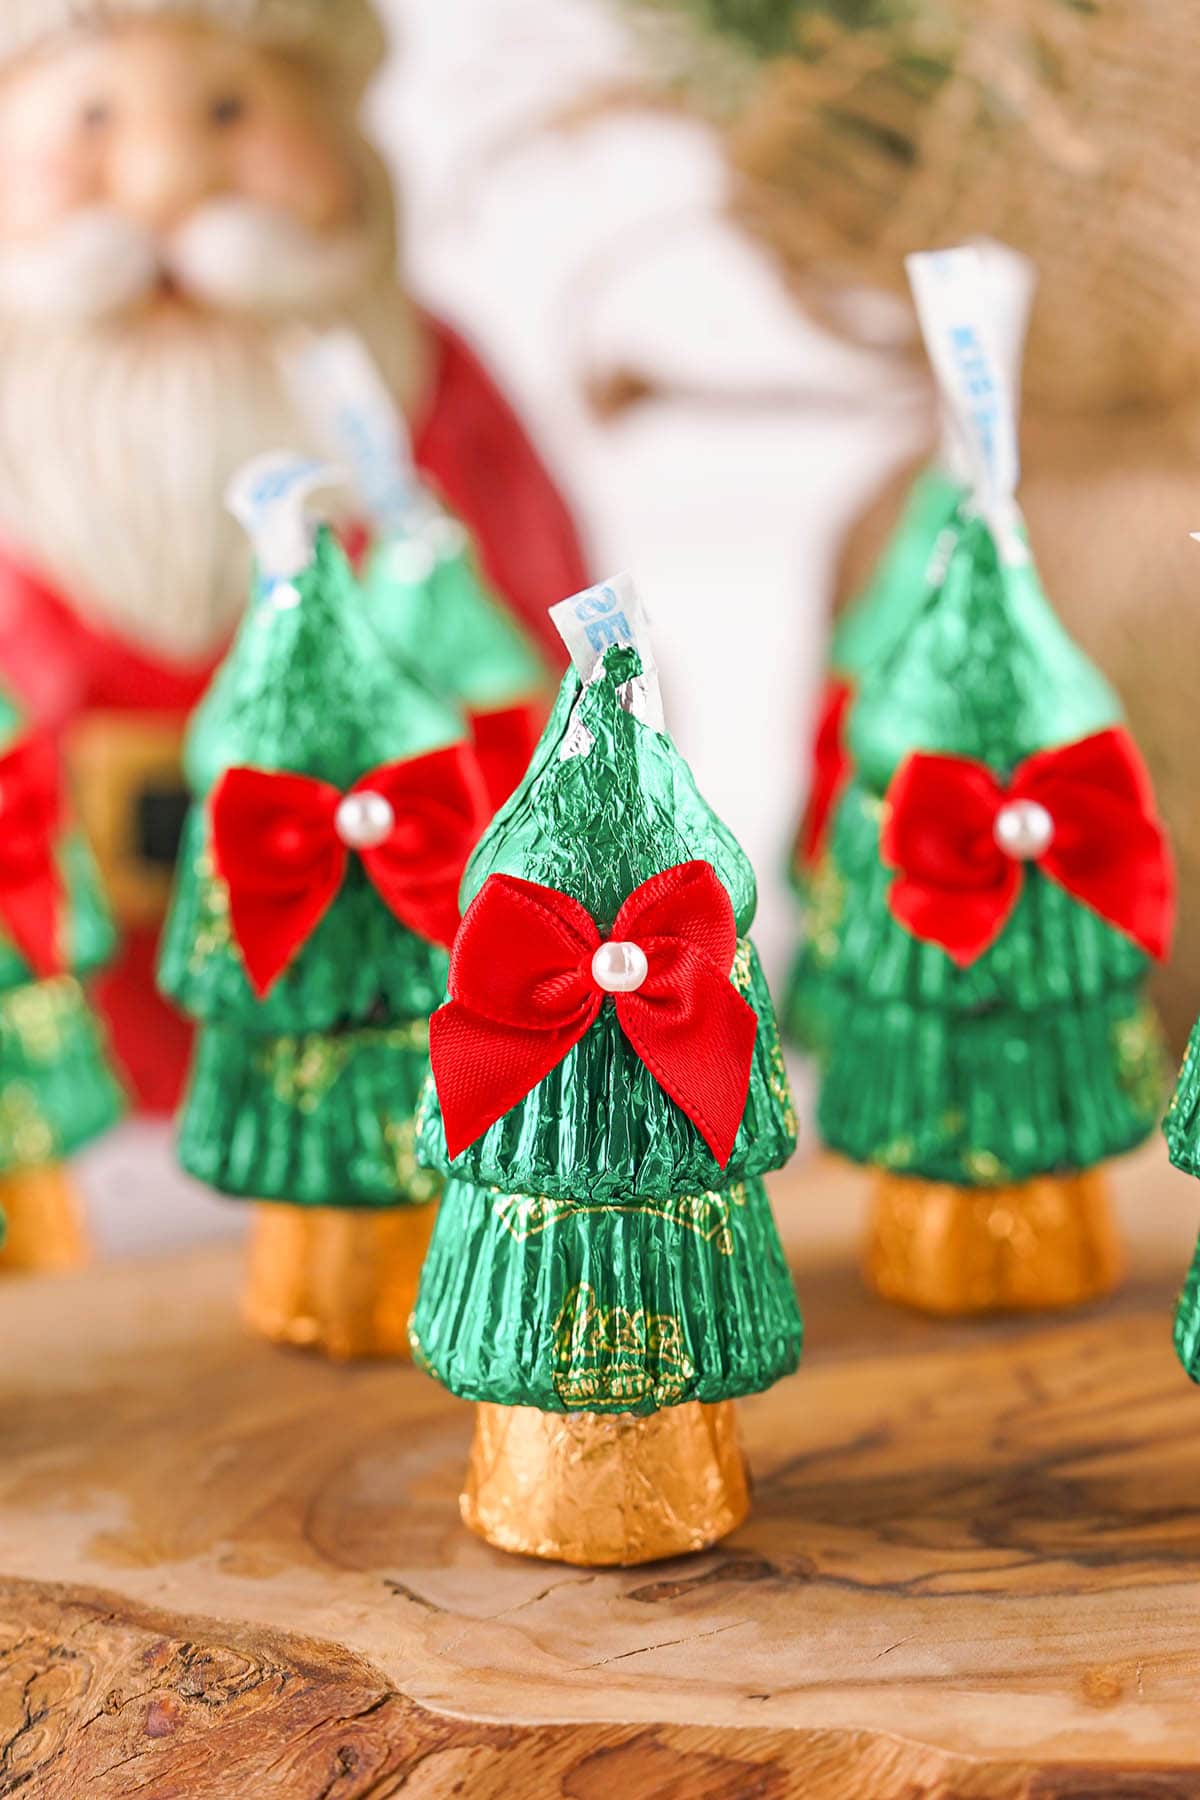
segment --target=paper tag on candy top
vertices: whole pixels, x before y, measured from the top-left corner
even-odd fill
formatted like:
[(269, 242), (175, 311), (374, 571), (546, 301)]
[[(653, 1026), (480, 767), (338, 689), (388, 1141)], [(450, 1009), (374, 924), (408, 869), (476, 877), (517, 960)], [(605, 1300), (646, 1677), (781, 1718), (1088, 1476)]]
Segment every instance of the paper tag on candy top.
[(1013, 368), (1005, 365), (1004, 342), (1011, 362), (1011, 331), (1006, 341), (997, 327), (995, 294), (985, 258), (976, 247), (965, 246), (946, 251), (911, 255), (906, 260), (920, 323), (963, 474), (973, 486), (975, 506), (991, 527), (1003, 558), (1010, 562), (1026, 561), (1028, 553), (1015, 496), (1019, 475)]
[(291, 580), (310, 566), (317, 531), (306, 504), (313, 493), (341, 483), (345, 477), (331, 466), (287, 452), (274, 452), (255, 459), (236, 475), (227, 492), (227, 506), (251, 538), (262, 580), (269, 584)]
[(551, 608), (549, 613), (585, 685), (599, 677), (605, 652), (614, 647), (631, 647), (638, 653), (643, 672), (618, 690), (623, 708), (655, 731), (664, 731), (665, 723), (657, 667), (652, 650), (649, 619), (631, 576), (623, 573), (609, 581), (590, 588)]
[(417, 470), (407, 420), (360, 336), (349, 329), (324, 332), (298, 331), (290, 335), (283, 356), (284, 371), (296, 403), (307, 418), (318, 442), (346, 465), (371, 524), (384, 536), (412, 532), (438, 511)]
[[(970, 243), (983, 260), (984, 278), (991, 294), (993, 340), (1000, 370), (1006, 378), (1013, 405), (1014, 421), (1019, 421), (1024, 353), (1037, 276), (1031, 259), (997, 241), (982, 236)], [(940, 460), (943, 468), (965, 486), (972, 480), (968, 453), (959, 438), (956, 423), (943, 406), (943, 424)]]
[(1023, 363), (1030, 318), (1037, 282), (1036, 269), (1031, 259), (996, 240), (979, 238), (974, 246), (983, 258), (993, 305), (993, 336), (1001, 368), (1007, 379), (1015, 417), (1019, 419)]

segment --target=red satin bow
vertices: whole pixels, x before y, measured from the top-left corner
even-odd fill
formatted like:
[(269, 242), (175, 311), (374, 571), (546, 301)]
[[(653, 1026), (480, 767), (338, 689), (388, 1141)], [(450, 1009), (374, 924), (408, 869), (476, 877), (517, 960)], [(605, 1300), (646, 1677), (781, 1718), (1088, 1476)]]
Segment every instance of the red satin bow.
[[(1033, 861), (1043, 874), (1159, 959), (1168, 953), (1174, 918), (1174, 871), (1166, 833), (1156, 814), (1150, 778), (1136, 748), (1124, 730), (1112, 729), (1027, 759), (1004, 787), (982, 763), (944, 755), (913, 754), (898, 771), (888, 792), (881, 850), (884, 864), (899, 871), (888, 896), (892, 914), (918, 938), (940, 945), (960, 967), (969, 965), (998, 939), (1015, 909), (1024, 879), (1023, 861)], [(1017, 801), (1034, 802), (1048, 814), (1049, 842), (1024, 858), (1002, 848), (995, 835), (1001, 816)]]
[(826, 685), (819, 712), (812, 759), (812, 780), (810, 794), (797, 845), (797, 859), (802, 869), (811, 870), (819, 860), (825, 848), (837, 803), (851, 772), (852, 763), (845, 742), (847, 719), (853, 696), (852, 684), (844, 680), (830, 679)]
[[(255, 993), (264, 998), (329, 910), (343, 882), (351, 854), (359, 854), (370, 881), (393, 914), (418, 936), (449, 946), (459, 922), (457, 895), (465, 863), (488, 817), (482, 784), (472, 753), (462, 744), (385, 766), (368, 773), (346, 794), (329, 784), (306, 776), (239, 767), (226, 771), (214, 790), (211, 805), (213, 855), (217, 872), (228, 888), (232, 928)], [(356, 849), (339, 832), (339, 812), (348, 797), (376, 795), (391, 808), (392, 826), (380, 843)]]
[[(449, 1000), (431, 1021), (431, 1055), (451, 1158), (456, 1156), (536, 1087), (592, 1027), (607, 996), (593, 975), (593, 960), (603, 941), (589, 912), (567, 894), (506, 875), (491, 876), (464, 917), (451, 957)], [(745, 1109), (757, 1026), (756, 1014), (730, 982), (738, 935), (730, 898), (709, 864), (693, 860), (653, 877), (630, 894), (615, 920), (611, 942), (639, 945), (649, 969), (639, 990), (612, 995), (620, 1028), (656, 1081), (694, 1123), (723, 1169), (727, 1165)]]
[(55, 747), (46, 733), (35, 732), (21, 739), (0, 756), (0, 921), (37, 976), (47, 978), (62, 972), (66, 964), (59, 938), (64, 895), (56, 852), (63, 811), (60, 771)]

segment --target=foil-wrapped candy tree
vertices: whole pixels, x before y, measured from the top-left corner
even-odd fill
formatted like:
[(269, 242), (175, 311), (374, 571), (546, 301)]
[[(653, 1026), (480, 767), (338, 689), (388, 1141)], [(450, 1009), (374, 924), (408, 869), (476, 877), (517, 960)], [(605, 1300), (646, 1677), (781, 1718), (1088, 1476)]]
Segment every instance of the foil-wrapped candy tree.
[(464, 1507), (466, 1522), (501, 1548), (585, 1564), (630, 1563), (704, 1547), (735, 1526), (749, 1503), (730, 1401), (769, 1386), (797, 1365), (802, 1325), (761, 1177), (792, 1153), (796, 1123), (770, 998), (748, 932), (757, 902), (753, 873), (731, 834), (713, 815), (664, 729), (644, 623), (628, 586), (613, 583), (554, 610), (576, 658), (526, 779), (479, 844), (463, 885), (468, 908), (452, 956), (448, 1003), (432, 1021), (433, 1076), (421, 1125), (421, 1156), (450, 1177), (413, 1320), (415, 1358), (455, 1393), (480, 1404)]
[(838, 623), (831, 643), (828, 669), (820, 701), (809, 776), (808, 802), (793, 851), (789, 877), (803, 912), (803, 934), (791, 972), (782, 1012), (783, 1029), (791, 1042), (820, 1056), (825, 1045), (828, 1020), (825, 991), (830, 965), (836, 955), (844, 879), (831, 850), (832, 824), (853, 769), (846, 736), (849, 712), (865, 672), (895, 644), (922, 604), (935, 547), (963, 495), (963, 484), (942, 467), (933, 464), (916, 479), (899, 524), (866, 590)]
[(383, 654), (345, 557), (327, 528), (312, 529), (303, 511), (304, 496), (324, 471), (271, 457), (246, 473), (235, 502), (254, 533), (260, 563), (250, 611), (188, 738), (185, 766), (195, 797), (162, 957), (163, 990), (201, 1025), (180, 1132), (180, 1157), (188, 1171), (225, 1194), (259, 1201), (246, 1306), (251, 1324), (273, 1339), (320, 1346), (337, 1355), (407, 1353), (407, 1321), (441, 1183), (415, 1161), (415, 1111), (428, 1061), (428, 1018), (443, 992), (463, 866), (488, 814), (482, 781), (460, 715)]
[(988, 307), (971, 250), (913, 259), (915, 287), (933, 360), (974, 463), (974, 486), (945, 535), (935, 579), (901, 641), (866, 675), (848, 725), (855, 775), (838, 808), (831, 849), (846, 888), (828, 985), (828, 1045), (818, 1125), (828, 1146), (879, 1171), (868, 1270), (881, 1292), (930, 1310), (953, 1312), (1074, 1303), (1111, 1287), (1120, 1269), (1102, 1164), (1145, 1139), (1161, 1109), (1162, 1044), (1143, 990), (1152, 959), (1166, 953), (1173, 913), (1173, 869), (1147, 775), (1112, 691), (1063, 631), (1043, 594), (1012, 497), (1017, 465), (1011, 403), (988, 337)]
[[(799, 1047), (821, 1056), (829, 1023), (825, 995), (830, 967), (836, 957), (845, 882), (829, 846), (837, 807), (854, 769), (847, 735), (850, 709), (869, 671), (895, 650), (921, 611), (937, 574), (944, 536), (971, 488), (969, 459), (952, 414), (944, 411), (939, 454), (913, 481), (894, 531), (866, 585), (835, 625), (818, 713), (805, 813), (796, 839), (790, 874), (803, 914), (803, 936), (792, 969), (782, 1013), (785, 1035)], [(1034, 281), (1029, 261), (997, 242), (975, 245), (988, 291), (993, 345), (1015, 404)]]

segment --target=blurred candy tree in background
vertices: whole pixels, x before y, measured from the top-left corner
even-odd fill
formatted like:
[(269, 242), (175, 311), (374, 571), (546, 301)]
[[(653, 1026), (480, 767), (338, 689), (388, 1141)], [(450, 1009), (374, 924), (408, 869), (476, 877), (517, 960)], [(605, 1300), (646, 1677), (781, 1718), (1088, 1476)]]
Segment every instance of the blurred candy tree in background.
[[(919, 369), (919, 347), (904, 293), (904, 255), (985, 235), (1013, 246), (1035, 262), (1039, 285), (1026, 354), (1023, 504), (1048, 588), (1067, 625), (1123, 693), (1179, 847), (1183, 889), (1200, 883), (1200, 829), (1190, 802), (1195, 766), (1188, 696), (1153, 649), (1168, 637), (1185, 656), (1200, 653), (1188, 532), (1195, 527), (1196, 445), (1200, 428), (1200, 337), (1191, 300), (1200, 276), (1200, 228), (1177, 197), (1190, 189), (1200, 156), (1195, 13), (1183, 4), (1087, 6), (1068, 0), (923, 0), (744, 6), (701, 0), (620, 0), (645, 22), (651, 77), (672, 106), (682, 102), (716, 125), (728, 168), (728, 211), (772, 263), (800, 312), (880, 352), (878, 386)], [(1186, 910), (1176, 954), (1158, 998), (1177, 1041), (1200, 1008), (1200, 918)], [(838, 586), (842, 595), (860, 588), (912, 478), (906, 470), (851, 533)]]

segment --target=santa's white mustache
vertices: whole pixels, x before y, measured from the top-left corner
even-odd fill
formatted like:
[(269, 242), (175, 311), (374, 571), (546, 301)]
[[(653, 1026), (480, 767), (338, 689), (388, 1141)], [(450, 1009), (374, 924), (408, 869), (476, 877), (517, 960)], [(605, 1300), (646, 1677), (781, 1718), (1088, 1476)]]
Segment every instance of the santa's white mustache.
[(166, 278), (192, 299), (221, 309), (268, 316), (333, 305), (354, 295), (374, 270), (378, 254), (370, 233), (361, 227), (332, 234), (315, 232), (286, 211), (243, 199), (224, 198), (200, 206), (169, 235), (155, 233), (117, 209), (95, 208), (74, 213), (52, 233), (29, 244), (0, 246), (0, 311), (53, 323), (100, 321), (128, 311), (148, 299)]

